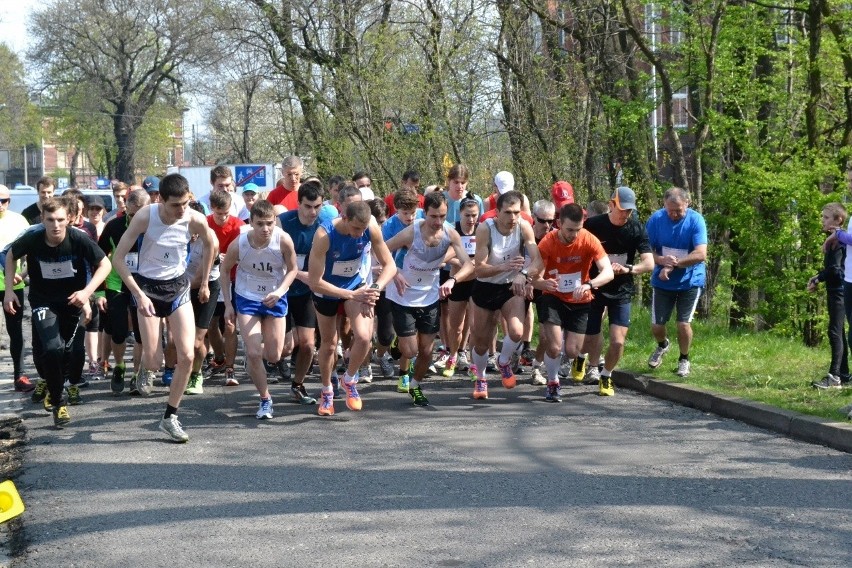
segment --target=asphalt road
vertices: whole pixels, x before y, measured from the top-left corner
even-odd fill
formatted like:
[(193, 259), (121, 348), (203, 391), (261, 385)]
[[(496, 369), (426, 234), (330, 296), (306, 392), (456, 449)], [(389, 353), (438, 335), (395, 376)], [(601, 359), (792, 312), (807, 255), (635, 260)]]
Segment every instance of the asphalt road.
[(489, 401), (472, 401), (469, 381), (437, 379), (423, 386), (433, 406), (415, 409), (390, 380), (363, 387), (364, 412), (349, 412), (339, 400), (334, 418), (316, 417), (315, 408), (289, 404), (285, 385), (272, 386), (276, 416), (271, 422), (256, 421), (257, 396), (252, 386), (206, 385), (204, 396), (186, 397), (179, 416), (192, 439), (185, 445), (170, 444), (156, 428), (166, 399), (163, 387), (148, 399), (110, 396), (107, 382), (92, 383), (81, 406), (70, 407), (72, 424), (64, 431), (53, 430), (51, 416), (27, 401), (22, 412), (30, 432), (24, 472), (17, 481), (28, 508), (24, 518), (25, 553), (11, 562), (14, 567), (75, 566), (301, 566), (323, 564), (362, 566), (773, 566), (852, 566), (852, 456), (621, 389), (614, 398), (599, 398), (592, 387), (566, 388), (563, 404), (543, 403), (543, 388), (522, 384), (508, 392), (493, 379)]

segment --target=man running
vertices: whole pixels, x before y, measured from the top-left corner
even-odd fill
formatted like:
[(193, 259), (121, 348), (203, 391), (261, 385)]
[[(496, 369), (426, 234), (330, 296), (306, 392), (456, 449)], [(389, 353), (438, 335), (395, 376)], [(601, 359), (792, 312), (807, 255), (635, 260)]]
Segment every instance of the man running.
[[(422, 392), (420, 383), (426, 375), (432, 360), (432, 350), (435, 337), (439, 330), (439, 300), (449, 296), (456, 282), (468, 280), (473, 272), (473, 266), (462, 244), (461, 238), (454, 228), (445, 221), (447, 213), (447, 201), (443, 192), (433, 192), (426, 195), (424, 201), (425, 219), (415, 221), (386, 244), (391, 251), (406, 247), (408, 251), (404, 259), (402, 269), (398, 271), (394, 279), (394, 285), (387, 289), (386, 296), (392, 304), (393, 321), (400, 351), (407, 358), (417, 357), (409, 392), (415, 406), (428, 406), (428, 400)], [(439, 285), (440, 268), (450, 247), (461, 264), (457, 272)], [(454, 355), (458, 349), (458, 336), (453, 334), (454, 341), (447, 346)]]
[[(362, 404), (356, 385), (358, 378), (358, 368), (366, 358), (371, 346), (373, 309), (380, 293), (395, 275), (396, 267), (367, 203), (358, 201), (347, 204), (341, 217), (322, 224), (317, 230), (309, 259), (309, 277), (322, 340), (318, 356), (323, 386), (318, 414), (329, 417), (334, 414), (333, 393), (331, 381), (338, 335), (338, 308), (342, 303), (344, 313), (350, 318), (353, 335), (349, 361), (344, 377), (347, 407), (352, 411), (361, 410)], [(382, 268), (379, 278), (368, 288), (364, 285), (371, 263), (371, 248)]]
[[(113, 265), (132, 294), (140, 316), (139, 321), (143, 344), (143, 359), (136, 381), (137, 388), (142, 396), (150, 394), (155, 371), (162, 360), (160, 336), (160, 318), (167, 318), (172, 331), (177, 355), (177, 364), (170, 388), (167, 406), (159, 426), (174, 442), (186, 442), (189, 438), (178, 419), (177, 412), (189, 378), (193, 359), (194, 319), (189, 296), (189, 281), (186, 275), (187, 246), (193, 234), (198, 234), (204, 248), (198, 299), (205, 303), (210, 296), (207, 282), (212, 265), (215, 243), (207, 229), (207, 221), (204, 216), (189, 208), (190, 194), (187, 180), (179, 174), (169, 174), (161, 180), (159, 188), (161, 202), (144, 207), (133, 218), (115, 250)], [(142, 235), (136, 275), (130, 272), (125, 258), (134, 243)]]

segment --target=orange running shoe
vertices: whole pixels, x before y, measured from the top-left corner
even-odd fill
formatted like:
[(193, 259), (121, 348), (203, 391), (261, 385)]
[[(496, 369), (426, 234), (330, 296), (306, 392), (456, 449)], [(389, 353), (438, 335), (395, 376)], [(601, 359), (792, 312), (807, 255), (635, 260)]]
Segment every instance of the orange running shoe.
[(321, 396), (320, 403), (318, 407), (318, 415), (323, 416), (330, 416), (334, 415), (334, 398), (333, 391), (331, 392), (322, 391)]
[(474, 386), (473, 397), (475, 399), (488, 399), (488, 392), (487, 381), (484, 379), (477, 379)]
[(346, 404), (349, 409), (353, 411), (358, 411), (362, 409), (362, 401), (356, 387), (356, 381), (347, 382), (343, 382), (346, 398)]
[(512, 370), (511, 361), (506, 364), (499, 364), (499, 358), (498, 361), (498, 367), (500, 371), (502, 379), (502, 383), (503, 387), (507, 389), (513, 389), (516, 385), (516, 378)]

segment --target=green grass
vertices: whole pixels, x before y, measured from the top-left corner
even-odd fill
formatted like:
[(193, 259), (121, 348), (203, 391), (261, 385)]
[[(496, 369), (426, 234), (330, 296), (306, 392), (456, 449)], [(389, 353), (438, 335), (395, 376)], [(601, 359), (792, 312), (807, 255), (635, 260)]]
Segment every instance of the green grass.
[(623, 358), (618, 368), (668, 381), (685, 383), (717, 392), (736, 396), (811, 415), (837, 420), (844, 420), (838, 409), (852, 402), (852, 388), (824, 391), (812, 388), (811, 382), (822, 378), (828, 371), (830, 356), (827, 345), (820, 348), (808, 348), (800, 341), (776, 336), (768, 332), (743, 332), (729, 329), (709, 321), (693, 321), (694, 337), (690, 355), (691, 375), (685, 379), (675, 376), (678, 354), (675, 325), (671, 321), (668, 327), (672, 348), (666, 355), (661, 366), (654, 371), (647, 366), (647, 358), (656, 346), (650, 332), (650, 319), (648, 309), (634, 307), (631, 326)]

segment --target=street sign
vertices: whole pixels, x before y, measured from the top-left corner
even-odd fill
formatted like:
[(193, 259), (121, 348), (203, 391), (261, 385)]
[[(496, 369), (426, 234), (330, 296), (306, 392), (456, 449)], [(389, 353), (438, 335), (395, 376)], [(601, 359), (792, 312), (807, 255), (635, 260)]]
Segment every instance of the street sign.
[(266, 165), (249, 165), (247, 166), (235, 166), (235, 170), (236, 186), (243, 186), (247, 183), (254, 183), (261, 187), (266, 187)]

